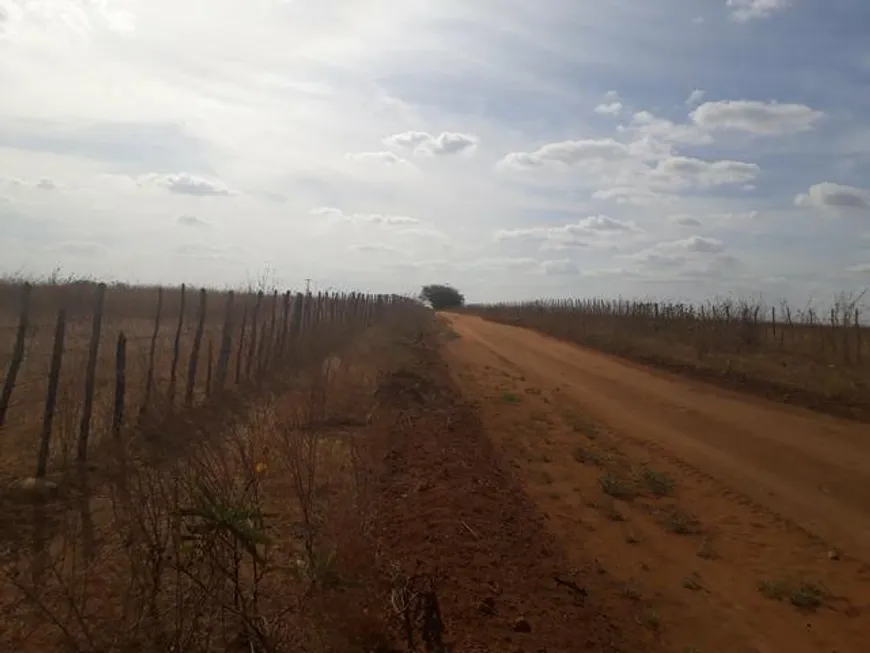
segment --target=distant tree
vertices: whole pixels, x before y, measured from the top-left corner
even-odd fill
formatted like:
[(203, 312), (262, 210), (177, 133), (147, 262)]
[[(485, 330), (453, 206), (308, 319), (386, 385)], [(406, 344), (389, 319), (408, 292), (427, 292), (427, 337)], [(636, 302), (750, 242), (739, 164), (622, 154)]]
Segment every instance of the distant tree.
[(459, 307), (463, 305), (465, 300), (464, 296), (456, 289), (448, 285), (436, 284), (423, 286), (420, 295), (421, 300), (428, 302), (436, 310), (441, 310)]

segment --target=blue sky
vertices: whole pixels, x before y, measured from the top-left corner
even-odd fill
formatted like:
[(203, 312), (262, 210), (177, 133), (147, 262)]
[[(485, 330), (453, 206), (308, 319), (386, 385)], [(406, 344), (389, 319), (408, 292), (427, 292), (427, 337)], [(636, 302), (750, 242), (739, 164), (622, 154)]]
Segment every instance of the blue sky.
[(0, 0), (0, 272), (46, 274), (52, 271), (146, 282), (235, 285), (268, 272), (279, 284), (298, 288), (308, 276), (319, 286), (409, 292), (428, 282), (453, 282), (476, 300), (575, 295), (663, 296), (696, 299), (725, 294), (757, 294), (799, 302), (870, 287), (870, 4), (859, 0), (549, 0), (545, 3), (514, 0), (247, 0)]

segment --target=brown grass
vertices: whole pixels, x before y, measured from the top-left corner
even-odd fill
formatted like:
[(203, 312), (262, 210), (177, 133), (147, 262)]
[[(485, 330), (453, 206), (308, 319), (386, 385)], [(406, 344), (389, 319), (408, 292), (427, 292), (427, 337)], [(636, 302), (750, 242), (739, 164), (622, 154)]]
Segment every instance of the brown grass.
[(756, 302), (727, 300), (696, 305), (674, 303), (615, 300), (570, 300), (472, 306), (467, 310), (496, 321), (535, 329), (544, 333), (624, 357), (774, 398), (858, 419), (870, 420), (870, 329), (862, 325), (860, 311), (862, 296), (838, 295), (829, 311), (793, 310), (786, 305), (771, 306)]

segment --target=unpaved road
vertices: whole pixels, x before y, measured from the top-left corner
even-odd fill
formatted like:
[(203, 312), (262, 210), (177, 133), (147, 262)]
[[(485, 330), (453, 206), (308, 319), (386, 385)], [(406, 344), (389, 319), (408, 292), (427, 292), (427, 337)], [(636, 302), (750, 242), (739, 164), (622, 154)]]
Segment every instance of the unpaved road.
[[(633, 364), (529, 331), (463, 315), (446, 316), (452, 334), (446, 356), (463, 391), (481, 403), (487, 433), (523, 480), (527, 491), (549, 517), (549, 526), (579, 566), (592, 559), (626, 582), (626, 594), (651, 603), (650, 627), (659, 630), (668, 650), (733, 651), (863, 651), (870, 629), (870, 427), (739, 394)], [(622, 497), (619, 483), (636, 484), (644, 468), (669, 479), (676, 489)], [(818, 610), (803, 610), (807, 592), (814, 594), (815, 587), (825, 593)]]

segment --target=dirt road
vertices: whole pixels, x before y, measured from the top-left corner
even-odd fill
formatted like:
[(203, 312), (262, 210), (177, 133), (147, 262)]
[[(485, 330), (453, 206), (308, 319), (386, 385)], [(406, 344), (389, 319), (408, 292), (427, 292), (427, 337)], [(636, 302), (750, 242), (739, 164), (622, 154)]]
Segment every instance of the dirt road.
[(870, 630), (870, 427), (734, 393), (636, 365), (522, 329), (467, 316), (447, 316), (453, 335), (446, 354), (461, 387), (482, 404), (488, 434), (525, 480), (527, 491), (550, 517), (549, 526), (579, 563), (592, 556), (627, 583), (627, 592), (650, 602), (672, 650), (771, 651), (859, 651)]

